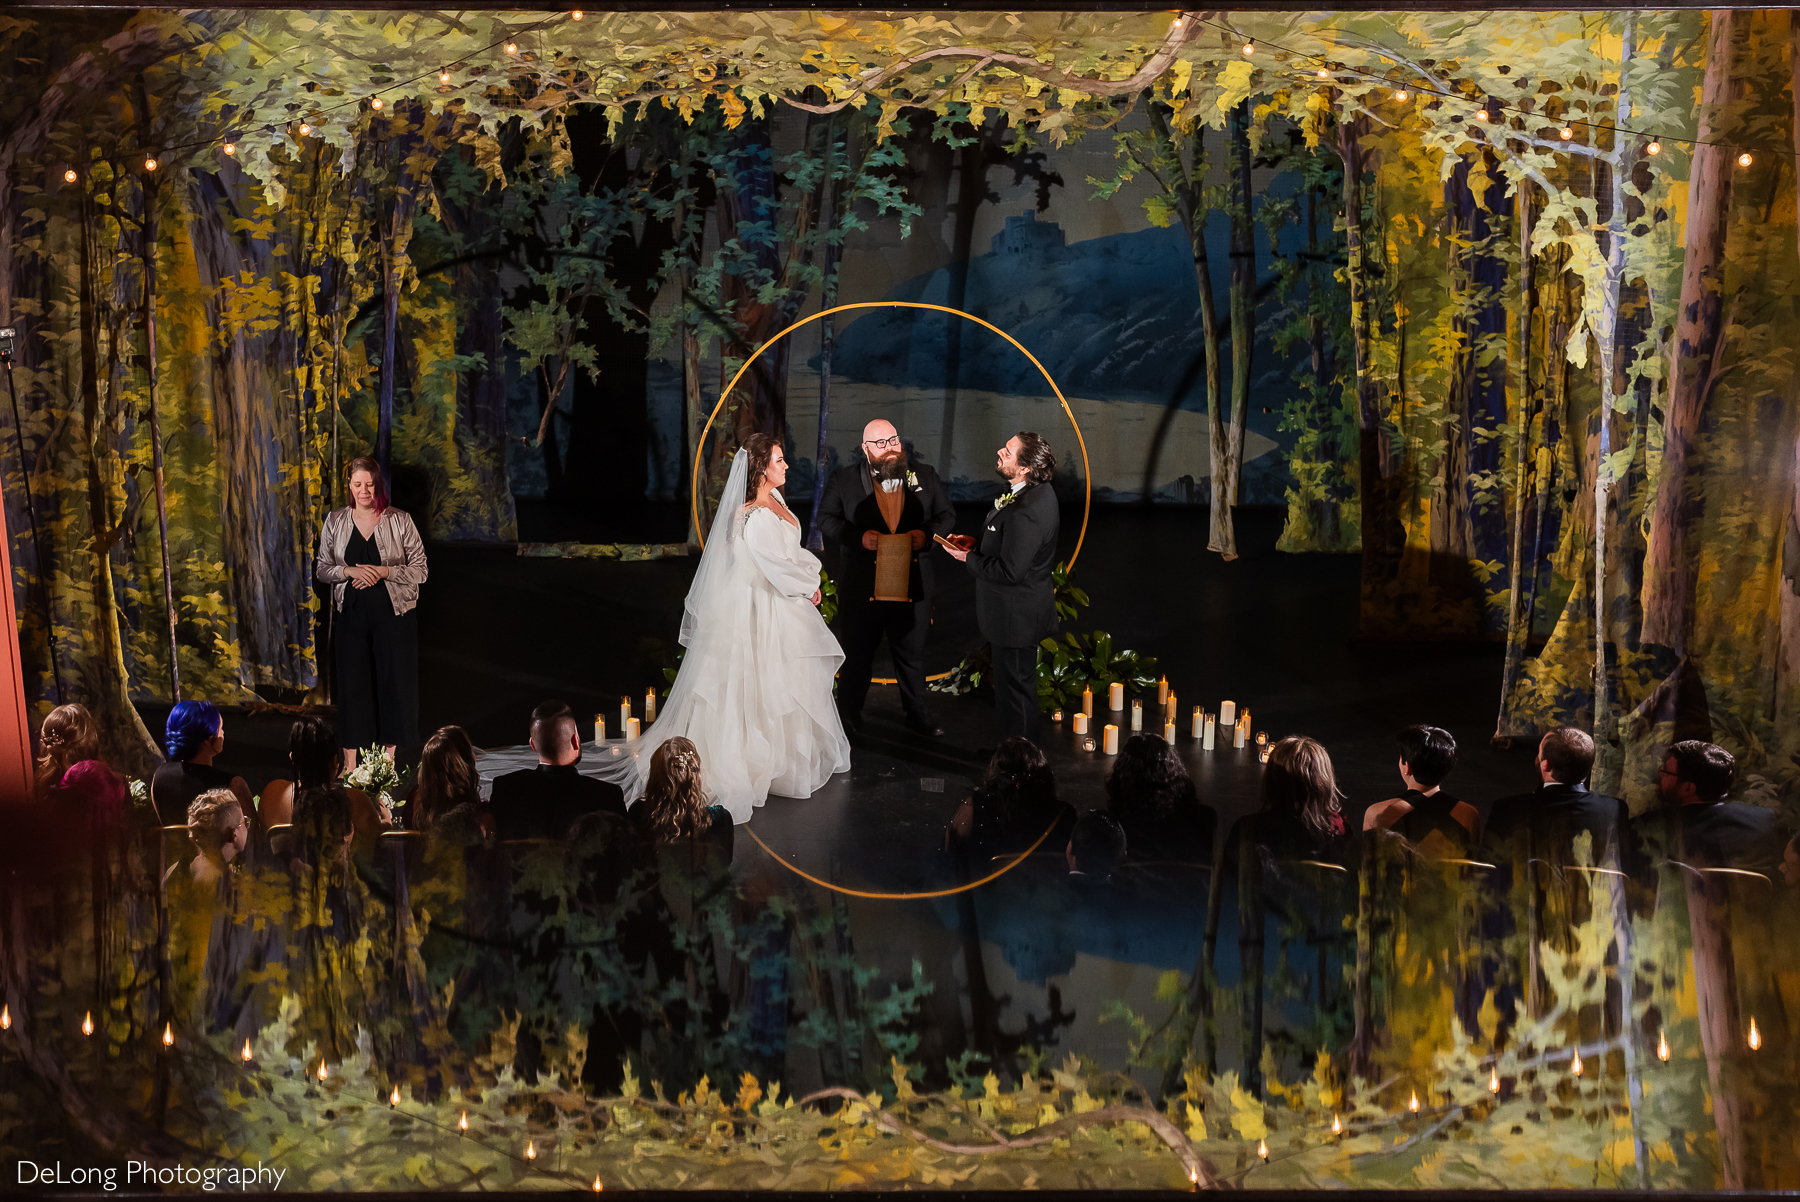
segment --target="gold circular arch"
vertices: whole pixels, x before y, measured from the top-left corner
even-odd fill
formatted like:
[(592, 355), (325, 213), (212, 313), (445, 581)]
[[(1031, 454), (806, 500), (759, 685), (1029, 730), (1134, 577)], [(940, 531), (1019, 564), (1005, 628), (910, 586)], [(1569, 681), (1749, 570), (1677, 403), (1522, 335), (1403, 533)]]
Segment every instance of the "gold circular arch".
[[(951, 307), (919, 302), (881, 301), (851, 303), (820, 311), (793, 323), (760, 345), (745, 361), (734, 375), (710, 413), (697, 439), (691, 490), (691, 509), (696, 535), (704, 549), (704, 534), (698, 508), (698, 488), (707, 433), (741, 378), (760, 355), (791, 333), (805, 325), (829, 315), (849, 311), (880, 308), (904, 308), (942, 312), (970, 320), (999, 335), (1023, 354), (1041, 373), (1062, 406), (1075, 433), (1083, 462), (1084, 504), (1081, 528), (1067, 567), (1073, 569), (1083, 542), (1091, 508), (1091, 475), (1085, 441), (1071, 407), (1046, 368), (1022, 343), (1002, 329), (975, 315)], [(815, 482), (815, 488), (823, 486), (822, 479)]]

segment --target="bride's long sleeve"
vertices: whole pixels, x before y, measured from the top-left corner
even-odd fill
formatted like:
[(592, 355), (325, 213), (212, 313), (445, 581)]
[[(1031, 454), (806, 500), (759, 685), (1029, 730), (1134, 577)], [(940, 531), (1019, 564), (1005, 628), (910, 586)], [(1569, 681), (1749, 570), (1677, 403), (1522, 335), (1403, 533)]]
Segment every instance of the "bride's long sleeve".
[[(787, 532), (781, 528), (787, 523), (764, 508), (750, 514), (744, 534), (744, 544), (757, 568), (777, 591), (784, 596), (809, 600), (820, 585), (817, 567), (791, 558), (787, 553)], [(805, 560), (817, 564), (810, 554), (805, 554)]]

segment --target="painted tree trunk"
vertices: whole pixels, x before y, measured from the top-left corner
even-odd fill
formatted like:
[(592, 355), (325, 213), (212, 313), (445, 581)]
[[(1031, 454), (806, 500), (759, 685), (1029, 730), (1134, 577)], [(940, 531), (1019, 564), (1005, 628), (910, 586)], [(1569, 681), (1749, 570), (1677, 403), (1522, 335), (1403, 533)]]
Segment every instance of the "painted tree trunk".
[[(820, 334), (819, 403), (813, 493), (809, 517), (807, 547), (816, 553), (823, 550), (823, 535), (818, 519), (830, 465), (830, 403), (834, 316), (822, 317)], [(837, 217), (833, 184), (833, 168), (836, 157), (837, 128), (834, 120), (828, 124), (826, 134), (827, 162), (820, 206), (820, 227), (825, 239), (823, 283), (821, 290), (821, 309), (828, 310), (836, 306), (839, 248), (831, 238)], [(949, 463), (947, 454), (943, 461), (948, 476)]]
[(163, 443), (158, 402), (158, 368), (155, 321), (159, 212), (156, 188), (147, 181), (143, 188), (142, 268), (144, 277), (144, 332), (147, 375), (147, 412), (152, 448), (153, 483), (158, 525), (159, 547), (167, 624), (171, 701), (182, 701), (178, 635), (178, 618), (170, 553), (167, 497), (165, 488)]
[[(1223, 424), (1222, 436), (1212, 439), (1211, 505), (1208, 547), (1229, 561), (1238, 557), (1232, 509), (1238, 502), (1245, 427), (1248, 411), (1256, 303), (1255, 252), (1250, 190), (1249, 101), (1238, 105), (1229, 122), (1228, 171), (1230, 179), (1230, 252), (1229, 315), (1231, 335), (1232, 374), (1229, 417)], [(1209, 420), (1209, 431), (1219, 424)]]
[(1529, 490), (1529, 477), (1535, 458), (1534, 424), (1538, 417), (1540, 389), (1532, 382), (1532, 362), (1535, 291), (1534, 259), (1531, 247), (1533, 226), (1532, 185), (1524, 181), (1516, 187), (1516, 216), (1520, 240), (1519, 339), (1520, 379), (1517, 393), (1519, 409), (1515, 447), (1513, 526), (1509, 560), (1509, 583), (1506, 646), (1495, 738), (1509, 737), (1508, 711), (1530, 633), (1537, 569), (1536, 547), (1528, 547), (1525, 534), (1528, 521), (1537, 518), (1537, 508)]
[(1681, 290), (1673, 342), (1674, 354), (1663, 427), (1663, 459), (1649, 517), (1649, 545), (1644, 575), (1642, 642), (1662, 645), (1684, 655), (1692, 628), (1700, 558), (1695, 542), (1701, 505), (1692, 463), (1711, 380), (1718, 370), (1722, 341), (1722, 294), (1732, 181), (1732, 151), (1716, 138), (1716, 128), (1732, 92), (1734, 11), (1722, 9), (1711, 12), (1709, 49), (1690, 173)]

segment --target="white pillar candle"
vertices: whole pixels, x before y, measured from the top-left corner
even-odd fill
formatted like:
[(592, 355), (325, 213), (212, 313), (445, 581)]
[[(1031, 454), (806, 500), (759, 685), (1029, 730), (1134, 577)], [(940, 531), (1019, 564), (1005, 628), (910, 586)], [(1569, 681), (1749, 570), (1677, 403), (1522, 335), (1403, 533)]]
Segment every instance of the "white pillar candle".
[(1091, 687), (1085, 685), (1082, 696), (1082, 713), (1086, 718), (1091, 718), (1093, 714), (1093, 695)]
[(1114, 682), (1109, 685), (1108, 696), (1109, 711), (1121, 711), (1124, 707), (1124, 688), (1122, 683)]
[(1242, 748), (1246, 746), (1247, 738), (1247, 727), (1241, 722), (1234, 727), (1234, 737), (1233, 748)]
[(625, 732), (625, 737), (629, 740), (633, 740), (640, 737), (640, 724), (638, 719), (631, 718), (626, 721)]
[(1220, 725), (1230, 725), (1236, 722), (1237, 715), (1237, 707), (1235, 701), (1226, 700), (1221, 703), (1217, 720)]
[(1159, 704), (1166, 704), (1170, 695), (1169, 685), (1166, 676), (1162, 676), (1159, 681), (1158, 692), (1158, 700)]
[(1215, 749), (1216, 729), (1216, 721), (1212, 715), (1206, 715), (1203, 736), (1203, 750), (1210, 751)]
[(1089, 731), (1089, 723), (1090, 715), (1084, 711), (1073, 715), (1072, 720), (1074, 735), (1086, 735)]
[(632, 712), (631, 701), (629, 696), (622, 697), (620, 712), (620, 729), (623, 731), (627, 725), (632, 719)]
[(1164, 738), (1167, 743), (1172, 746), (1176, 744), (1176, 725), (1173, 721), (1165, 722), (1164, 729)]
[(1118, 739), (1119, 731), (1117, 725), (1108, 724), (1104, 727), (1103, 736), (1103, 750), (1106, 755), (1118, 755)]
[(1132, 703), (1130, 729), (1134, 732), (1141, 732), (1143, 728), (1143, 703), (1141, 699), (1134, 699)]
[(1165, 723), (1172, 723), (1178, 721), (1178, 704), (1176, 696), (1172, 691), (1167, 698), (1163, 707)]
[(644, 709), (644, 722), (650, 723), (655, 721), (657, 709), (657, 697), (655, 689), (649, 689), (646, 694)]
[(597, 714), (594, 720), (594, 740), (597, 745), (603, 745), (606, 741), (606, 727), (603, 715)]
[(1191, 737), (1198, 739), (1204, 735), (1205, 715), (1202, 707), (1194, 706), (1192, 713)]

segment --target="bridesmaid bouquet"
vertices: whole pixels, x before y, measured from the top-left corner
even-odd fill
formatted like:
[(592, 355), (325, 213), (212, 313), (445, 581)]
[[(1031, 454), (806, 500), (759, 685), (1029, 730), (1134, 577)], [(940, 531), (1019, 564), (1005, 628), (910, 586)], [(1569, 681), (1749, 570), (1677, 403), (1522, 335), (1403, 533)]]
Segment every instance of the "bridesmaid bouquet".
[(380, 745), (359, 750), (357, 765), (345, 778), (347, 784), (360, 790), (391, 810), (396, 811), (405, 804), (403, 800), (396, 800), (395, 795), (403, 784), (403, 778), (396, 766), (391, 752)]

